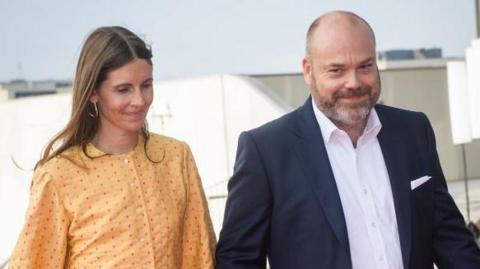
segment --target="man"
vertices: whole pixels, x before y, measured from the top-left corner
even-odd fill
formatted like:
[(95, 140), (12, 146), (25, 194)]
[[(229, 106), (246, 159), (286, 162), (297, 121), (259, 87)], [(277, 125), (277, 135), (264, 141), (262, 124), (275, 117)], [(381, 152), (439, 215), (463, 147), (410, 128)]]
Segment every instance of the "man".
[(380, 79), (376, 63), (375, 40), (373, 31), (363, 19), (353, 13), (337, 11), (326, 14), (315, 20), (308, 31), (306, 56), (303, 62), (304, 78), (311, 91), (311, 96), (302, 107), (261, 127), (241, 134), (239, 142), (234, 173), (230, 181), (224, 223), (216, 253), (217, 269), (265, 268), (267, 255), (272, 269), (340, 269), (433, 268), (434, 261), (440, 268), (480, 268), (480, 251), (465, 226), (464, 220), (447, 191), (446, 183), (438, 159), (433, 131), (425, 114), (376, 105), (380, 92)]

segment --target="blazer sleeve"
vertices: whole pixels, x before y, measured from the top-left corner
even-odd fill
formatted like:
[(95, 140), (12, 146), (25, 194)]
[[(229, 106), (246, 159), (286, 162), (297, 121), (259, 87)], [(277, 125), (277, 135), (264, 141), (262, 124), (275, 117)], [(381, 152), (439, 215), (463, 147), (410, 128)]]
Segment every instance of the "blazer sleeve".
[(24, 268), (41, 269), (64, 268), (64, 266), (67, 250), (67, 241), (68, 227), (70, 222), (59, 192), (52, 179), (49, 173), (40, 168), (34, 174), (30, 194), (30, 200), (23, 229), (18, 240), (9, 262), (9, 268)]
[(253, 137), (251, 133), (245, 132), (240, 135), (233, 175), (230, 180), (228, 186), (228, 196), (226, 204), (223, 226), (216, 252), (216, 269), (234, 269), (238, 268), (249, 269), (266, 268), (266, 259), (272, 208), (272, 197), (267, 174), (263, 161)]
[(214, 266), (214, 253), (216, 241), (214, 232), (209, 213), (208, 206), (197, 168), (192, 154), (189, 147), (185, 143), (184, 148), (184, 163), (185, 179), (187, 192), (186, 205), (183, 228), (182, 253), (182, 269), (212, 269)]
[(428, 147), (429, 145), (429, 155), (432, 167), (434, 183), (434, 209), (433, 232), (433, 240), (434, 262), (440, 268), (461, 268), (470, 269), (480, 268), (480, 250), (478, 246), (475, 242), (472, 233), (466, 228), (464, 219), (451, 196), (448, 192), (446, 181), (441, 168), (437, 151), (434, 133), (430, 123), (424, 115), (426, 124)]

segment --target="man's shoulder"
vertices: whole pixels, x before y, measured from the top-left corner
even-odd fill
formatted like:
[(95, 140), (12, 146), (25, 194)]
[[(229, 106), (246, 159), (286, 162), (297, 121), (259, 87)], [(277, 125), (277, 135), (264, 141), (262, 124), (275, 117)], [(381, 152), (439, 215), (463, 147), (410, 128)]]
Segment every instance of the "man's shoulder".
[(388, 116), (401, 117), (419, 117), (419, 116), (424, 113), (421, 112), (410, 110), (405, 109), (391, 106), (381, 104), (377, 104), (376, 106), (375, 104), (375, 110), (380, 113), (388, 114)]
[(257, 137), (269, 136), (271, 137), (272, 135), (277, 136), (284, 134), (288, 131), (294, 129), (294, 125), (297, 119), (297, 115), (300, 108), (292, 111), (277, 118), (263, 124), (257, 127), (247, 131), (248, 132)]
[(424, 124), (427, 119), (426, 115), (422, 112), (414, 111), (395, 107), (379, 104), (375, 105), (375, 109), (383, 125), (387, 124), (388, 125), (402, 125), (402, 126), (414, 124)]
[(421, 145), (417, 143), (424, 143), (426, 138), (427, 140), (430, 135), (434, 136), (432, 127), (426, 115), (422, 112), (411, 111), (404, 109), (381, 105), (377, 105), (375, 108), (382, 125), (381, 135), (384, 137), (395, 137), (398, 139), (405, 139), (413, 143), (418, 146)]

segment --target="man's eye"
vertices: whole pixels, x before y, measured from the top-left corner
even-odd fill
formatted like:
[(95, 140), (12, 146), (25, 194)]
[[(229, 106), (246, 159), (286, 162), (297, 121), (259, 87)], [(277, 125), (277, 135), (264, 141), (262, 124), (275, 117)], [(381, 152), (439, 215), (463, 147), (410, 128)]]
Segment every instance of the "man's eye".
[(370, 63), (367, 64), (361, 65), (360, 68), (363, 69), (368, 69), (372, 67), (374, 65)]
[(336, 73), (340, 72), (340, 69), (338, 68), (332, 68), (334, 69), (329, 69), (329, 72), (332, 73)]
[(146, 83), (142, 85), (142, 88), (147, 89), (152, 87), (152, 83)]
[(342, 74), (343, 70), (340, 68), (331, 68), (327, 70), (327, 73), (328, 77), (333, 78), (338, 78), (342, 76)]

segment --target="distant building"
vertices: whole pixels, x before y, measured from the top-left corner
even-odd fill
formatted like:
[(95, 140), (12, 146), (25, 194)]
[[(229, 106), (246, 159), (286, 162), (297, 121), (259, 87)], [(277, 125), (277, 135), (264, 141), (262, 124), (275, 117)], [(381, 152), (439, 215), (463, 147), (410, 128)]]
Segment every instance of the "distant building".
[(4, 89), (0, 83), (0, 102), (8, 100), (8, 92), (5, 88)]
[(0, 83), (0, 100), (5, 100), (14, 99), (33, 96), (51, 94), (62, 93), (71, 91), (72, 85), (70, 81), (49, 80), (41, 81), (29, 81), (21, 79), (16, 79), (6, 83)]
[(382, 51), (378, 53), (378, 60), (386, 61), (401, 60), (427, 59), (438, 59), (442, 58), (442, 50), (439, 48), (431, 48), (429, 49), (406, 50), (398, 49), (400, 50), (390, 50)]

